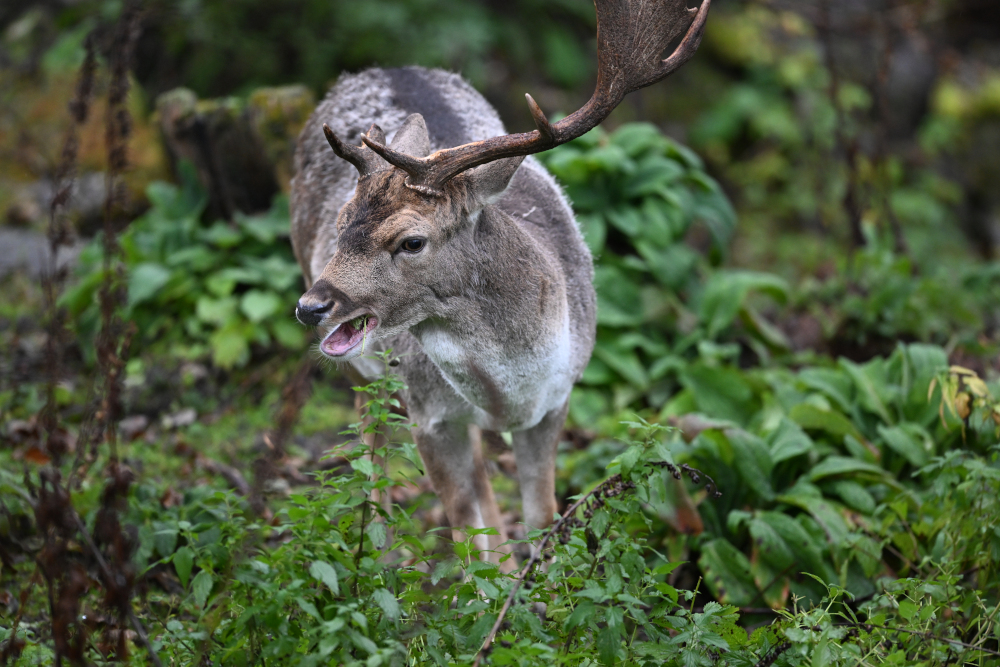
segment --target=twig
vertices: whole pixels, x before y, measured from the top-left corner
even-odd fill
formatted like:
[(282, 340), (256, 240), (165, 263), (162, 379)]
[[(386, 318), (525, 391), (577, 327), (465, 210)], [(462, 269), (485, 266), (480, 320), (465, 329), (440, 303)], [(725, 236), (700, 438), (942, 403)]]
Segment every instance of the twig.
[(856, 139), (848, 139), (845, 127), (846, 115), (840, 101), (841, 88), (839, 75), (837, 71), (832, 36), (832, 26), (829, 8), (830, 0), (822, 0), (819, 7), (820, 19), (817, 24), (824, 49), (825, 65), (829, 73), (828, 94), (835, 113), (836, 122), (835, 129), (835, 137), (838, 148), (844, 151), (847, 170), (847, 184), (844, 195), (844, 206), (849, 218), (852, 246), (852, 250), (864, 247), (865, 241), (862, 226), (861, 204), (858, 189), (857, 157), (858, 147)]
[(786, 641), (778, 646), (770, 653), (757, 662), (753, 667), (771, 667), (778, 658), (791, 647), (791, 643)]
[(492, 644), (493, 640), (503, 621), (507, 612), (512, 604), (518, 590), (539, 559), (550, 539), (561, 530), (563, 526), (588, 499), (614, 481), (621, 482), (621, 476), (616, 474), (593, 489), (570, 506), (554, 525), (546, 531), (538, 548), (532, 550), (532, 555), (523, 567), (521, 573), (515, 581), (501, 610), (496, 621), (485, 639), (482, 646), (477, 654), (472, 667), (478, 667), (482, 658), (487, 655)]
[[(113, 575), (106, 561), (87, 530), (85, 525), (78, 513), (73, 509), (73, 516), (79, 530), (85, 542), (97, 561), (106, 581), (110, 584), (113, 580)], [(149, 642), (147, 633), (142, 623), (135, 614), (130, 603), (128, 609), (129, 619), (141, 645), (146, 649), (155, 667), (162, 667), (162, 663)]]
[(248, 496), (251, 492), (251, 487), (239, 470), (233, 467), (200, 455), (196, 461), (198, 466), (210, 473), (218, 475), (225, 479), (236, 492), (243, 496)]

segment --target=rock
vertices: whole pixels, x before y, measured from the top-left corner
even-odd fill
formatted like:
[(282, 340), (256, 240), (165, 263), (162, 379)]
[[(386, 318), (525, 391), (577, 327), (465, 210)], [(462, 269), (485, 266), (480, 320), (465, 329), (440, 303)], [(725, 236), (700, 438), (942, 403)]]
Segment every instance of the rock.
[(298, 136), (316, 105), (315, 97), (305, 85), (290, 85), (281, 87), (263, 88), (256, 90), (250, 94), (247, 105), (251, 124), (263, 144), (267, 156), (274, 168), (278, 184), (282, 191), (288, 193), (290, 180), (293, 174), (293, 156)]
[[(33, 278), (41, 278), (50, 268), (49, 241), (43, 233), (29, 229), (0, 227), (0, 278), (15, 272), (24, 272)], [(59, 248), (56, 258), (57, 268), (72, 267), (75, 263), (84, 244), (78, 241), (73, 246)]]
[(157, 115), (165, 143), (174, 163), (184, 159), (195, 165), (199, 179), (209, 193), (209, 214), (230, 220), (235, 212), (254, 213), (268, 210), (272, 197), (279, 191), (273, 165), (268, 157), (262, 140), (253, 126), (252, 115), (244, 103), (236, 98), (199, 101), (192, 91), (181, 88), (163, 94), (156, 100)]
[(197, 411), (193, 408), (184, 408), (172, 414), (163, 416), (162, 421), (162, 427), (166, 430), (188, 426), (194, 423), (197, 418)]

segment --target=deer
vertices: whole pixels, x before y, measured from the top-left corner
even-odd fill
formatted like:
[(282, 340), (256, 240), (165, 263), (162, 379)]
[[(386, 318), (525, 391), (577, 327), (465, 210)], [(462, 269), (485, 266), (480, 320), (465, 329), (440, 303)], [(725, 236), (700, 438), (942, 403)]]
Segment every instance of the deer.
[(557, 511), (555, 472), (557, 445), (567, 417), (570, 392), (589, 362), (597, 332), (592, 258), (561, 187), (532, 155), (573, 140), (599, 125), (628, 93), (658, 82), (690, 60), (700, 44), (711, 0), (689, 10), (684, 0), (596, 0), (598, 72), (594, 93), (585, 105), (556, 123), (550, 121), (529, 93), (525, 96), (536, 130), (508, 135), (495, 109), (458, 74), (425, 68), (373, 69), (341, 76), (306, 122), (297, 143), (291, 187), (291, 242), (307, 288), (295, 306), (297, 320), (320, 331), (319, 353), (370, 380), (385, 369), (365, 354), (392, 348), (398, 373), (408, 387), (401, 395), (420, 457), (457, 540), (465, 539), (463, 529), (495, 528), (472, 538), (481, 558), (512, 567), (507, 537), (481, 448), (483, 434), (508, 433), (516, 464), (524, 525), (540, 529), (550, 525)]

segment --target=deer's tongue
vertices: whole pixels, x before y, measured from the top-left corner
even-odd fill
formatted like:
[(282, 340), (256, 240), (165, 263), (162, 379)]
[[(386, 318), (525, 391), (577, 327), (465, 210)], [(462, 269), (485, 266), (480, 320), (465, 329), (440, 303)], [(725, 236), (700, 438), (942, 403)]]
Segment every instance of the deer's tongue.
[(327, 354), (333, 356), (343, 355), (357, 345), (366, 333), (371, 331), (377, 323), (377, 319), (371, 315), (361, 321), (355, 320), (342, 323), (321, 342), (321, 349)]

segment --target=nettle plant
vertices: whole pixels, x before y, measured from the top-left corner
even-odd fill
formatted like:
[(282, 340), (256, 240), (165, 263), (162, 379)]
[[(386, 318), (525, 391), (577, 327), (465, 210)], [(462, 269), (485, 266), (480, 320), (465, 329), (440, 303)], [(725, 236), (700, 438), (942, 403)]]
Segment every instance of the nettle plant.
[[(317, 486), (292, 498), (267, 522), (250, 517), (230, 494), (220, 492), (192, 501), (190, 512), (174, 507), (174, 521), (148, 517), (140, 529), (139, 559), (159, 567), (172, 565), (184, 590), (168, 596), (152, 594), (154, 648), (172, 664), (407, 665), (756, 665), (946, 664), (973, 660), (978, 665), (998, 665), (996, 560), (969, 547), (973, 532), (1000, 536), (998, 447), (986, 459), (965, 452), (931, 459), (920, 475), (934, 475), (935, 482), (916, 501), (891, 508), (897, 519), (872, 522), (873, 538), (892, 545), (919, 536), (925, 555), (915, 554), (914, 578), (882, 581), (868, 596), (858, 597), (822, 576), (810, 575), (820, 593), (813, 602), (794, 595), (770, 619), (754, 616), (757, 629), (745, 629), (746, 617), (737, 607), (710, 600), (701, 590), (678, 590), (670, 581), (676, 567), (649, 538), (657, 527), (651, 508), (667, 474), (706, 486), (706, 504), (723, 502), (712, 478), (672, 458), (670, 428), (639, 419), (625, 424), (632, 432), (625, 449), (607, 467), (608, 478), (577, 498), (551, 528), (528, 535), (536, 554), (510, 576), (482, 558), (473, 540), (450, 542), (450, 531), (422, 534), (410, 506), (394, 505), (388, 513), (376, 497), (408, 484), (407, 476), (419, 474), (419, 461), (411, 444), (363, 445), (365, 433), (381, 432), (390, 443), (405, 432), (406, 420), (393, 411), (399, 381), (388, 374), (365, 388), (366, 419), (350, 428), (351, 441), (334, 451), (340, 466), (317, 476)], [(800, 562), (796, 569), (823, 569), (823, 563)], [(969, 585), (969, 572), (977, 572), (978, 586)], [(391, 355), (381, 356), (388, 371)]]
[[(290, 226), (287, 197), (277, 196), (270, 211), (249, 217), (238, 213), (232, 222), (216, 221), (208, 226), (201, 221), (208, 198), (189, 165), (182, 164), (180, 186), (157, 181), (146, 189), (152, 208), (130, 224), (120, 238), (127, 272), (128, 296), (124, 316), (136, 324), (135, 345), (188, 358), (210, 357), (215, 365), (226, 369), (248, 364), (253, 346), (261, 348), (274, 345), (293, 350), (304, 349), (307, 337), (285, 304), (294, 303), (302, 276), (287, 242)], [(81, 254), (77, 283), (62, 297), (84, 342), (95, 335), (98, 319), (96, 290), (104, 275), (99, 239), (95, 239)], [(85, 354), (93, 346), (80, 345)]]

